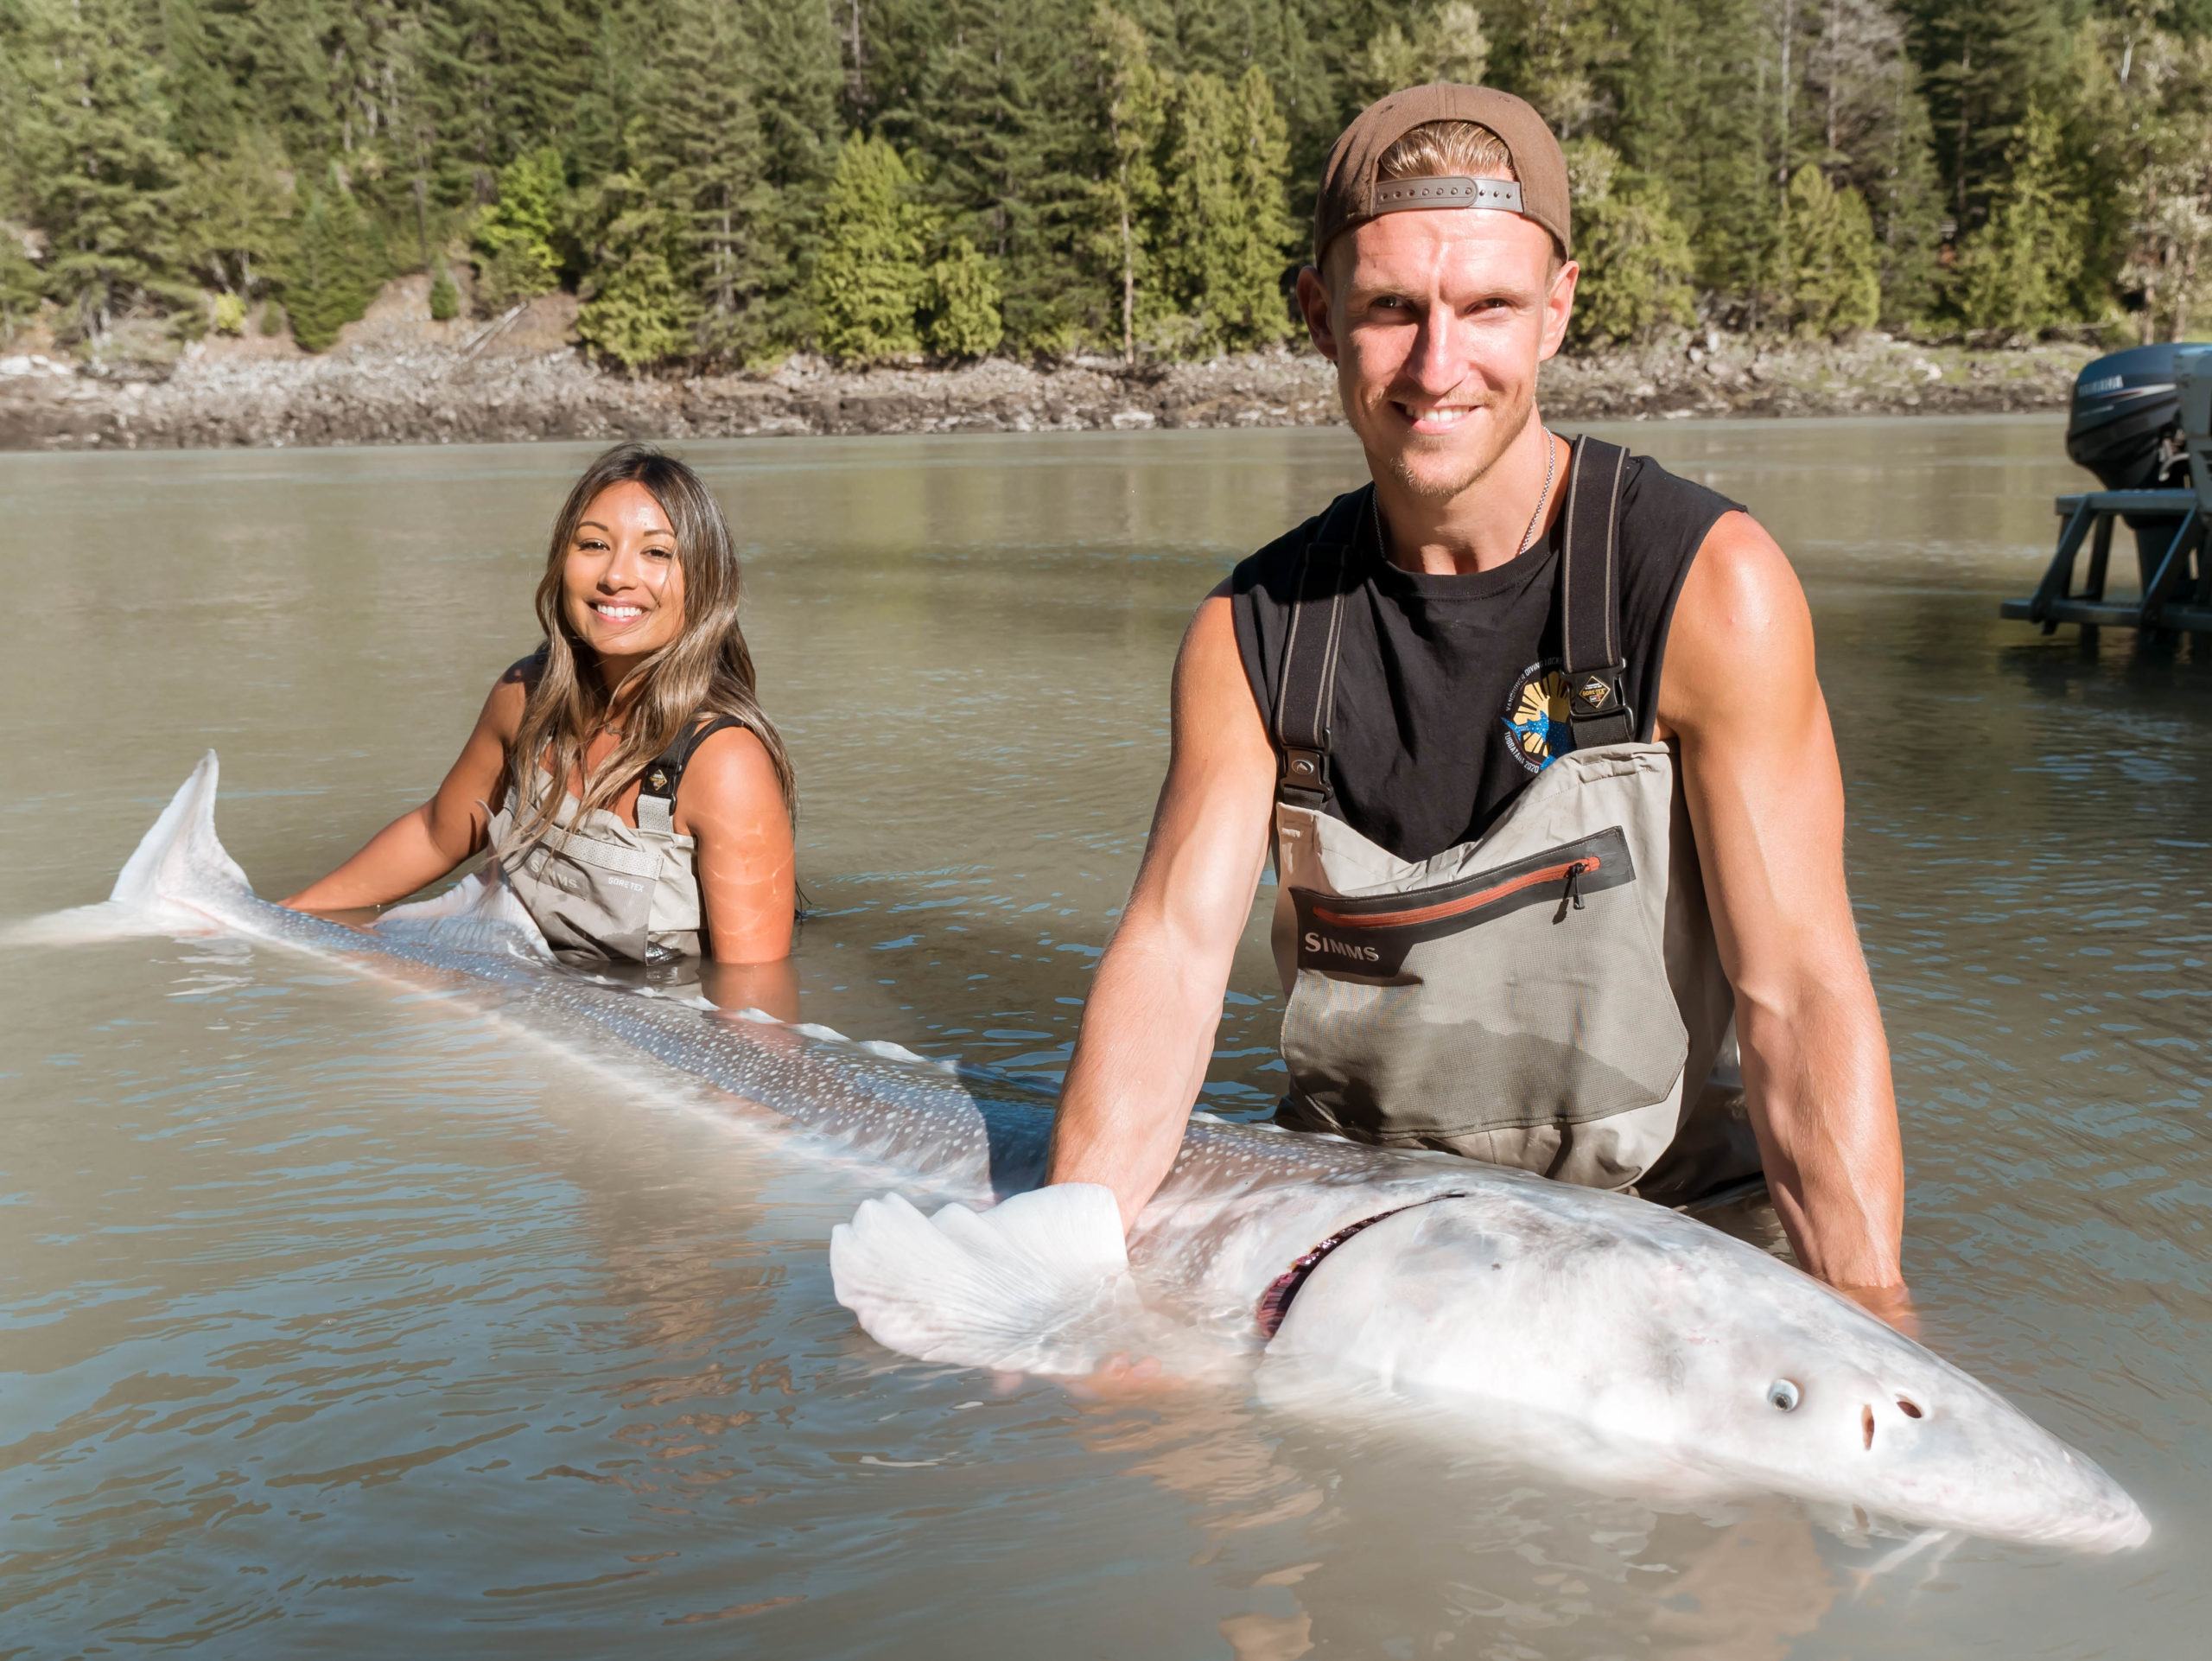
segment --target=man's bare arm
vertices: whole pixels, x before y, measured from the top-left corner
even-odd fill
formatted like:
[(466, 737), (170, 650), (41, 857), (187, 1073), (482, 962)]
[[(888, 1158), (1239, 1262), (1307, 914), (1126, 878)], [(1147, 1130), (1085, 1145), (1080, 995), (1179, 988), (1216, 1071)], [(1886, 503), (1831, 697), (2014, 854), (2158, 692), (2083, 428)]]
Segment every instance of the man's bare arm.
[(1685, 581), (1668, 642), (1657, 711), (1662, 733), (1679, 739), (1686, 793), (1723, 962), (1733, 986), (1746, 1096), (1777, 1212), (1802, 1267), (1830, 1283), (1872, 1295), (1901, 1289), (1902, 1159), (1886, 1041), (1846, 890), (1842, 856), (1844, 798), (1832, 730), (1815, 673), (1812, 625), (1802, 589), (1783, 552), (1748, 515), (1730, 513), (1710, 531)]
[(1274, 754), (1238, 657), (1230, 601), (1217, 596), (1203, 603), (1182, 645), (1174, 681), (1172, 756), (1144, 856), (1129, 901), (1093, 980), (1056, 1124), (1050, 1181), (1102, 1183), (1116, 1193), (1125, 1228), (1136, 1218), (1172, 1166), (1209, 1063), (1230, 968), (1266, 857), (1274, 779)]

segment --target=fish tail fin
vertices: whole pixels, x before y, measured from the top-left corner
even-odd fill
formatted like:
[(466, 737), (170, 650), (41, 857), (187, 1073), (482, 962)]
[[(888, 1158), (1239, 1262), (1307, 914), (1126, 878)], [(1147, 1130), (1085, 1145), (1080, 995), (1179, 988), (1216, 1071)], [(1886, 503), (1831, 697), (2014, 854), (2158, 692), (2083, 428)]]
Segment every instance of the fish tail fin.
[(212, 922), (210, 905), (252, 896), (251, 883), (222, 846), (213, 825), (219, 762), (211, 749), (176, 792), (124, 866), (107, 901), (35, 917), (0, 932), (0, 939), (11, 945), (67, 945), (167, 932), (175, 927), (202, 931)]
[(1058, 1373), (1087, 1373), (1111, 1352), (1141, 1308), (1128, 1270), (1118, 1205), (1111, 1191), (1096, 1184), (1060, 1184), (1015, 1196), (980, 1214), (955, 1203), (928, 1218), (897, 1193), (863, 1202), (851, 1223), (833, 1230), (830, 1257), (836, 1296), (873, 1339), (889, 1348), (924, 1360), (1012, 1371)]
[(110, 906), (140, 912), (155, 912), (171, 903), (192, 903), (213, 897), (251, 896), (250, 880), (224, 849), (214, 829), (213, 814), (219, 777), (219, 759), (212, 749), (207, 752), (142, 840), (120, 872), (109, 898)]

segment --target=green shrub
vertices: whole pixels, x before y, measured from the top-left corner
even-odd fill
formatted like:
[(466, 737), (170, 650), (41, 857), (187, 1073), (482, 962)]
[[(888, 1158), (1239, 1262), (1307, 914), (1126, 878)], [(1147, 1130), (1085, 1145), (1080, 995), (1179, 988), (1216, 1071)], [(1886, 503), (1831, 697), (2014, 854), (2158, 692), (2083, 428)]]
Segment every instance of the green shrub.
[(311, 196), (300, 224), (297, 245), (285, 285), (287, 309), (296, 340), (305, 351), (321, 352), (334, 343), (342, 327), (363, 315), (380, 279), (368, 226), (350, 194), (334, 177), (327, 191)]
[(242, 335), (247, 317), (245, 300), (236, 294), (226, 292), (216, 296), (213, 308), (213, 327), (219, 333), (232, 336)]
[(569, 214), (569, 194), (561, 151), (547, 144), (521, 157), (499, 171), (499, 200), (483, 212), (474, 242), (479, 254), (477, 299), (480, 309), (487, 313), (504, 309), (517, 302), (553, 291), (559, 284), (561, 261), (558, 247)]
[(445, 261), (442, 258), (437, 262), (429, 293), (429, 308), (432, 321), (449, 321), (457, 315), (460, 309), (460, 296), (458, 288)]
[(1687, 231), (1673, 214), (1670, 198), (1663, 184), (1627, 174), (1616, 153), (1599, 141), (1582, 138), (1567, 146), (1574, 206), (1575, 253), (1581, 269), (1569, 329), (1569, 342), (1580, 347), (1643, 340), (1664, 326), (1688, 327), (1694, 319), (1690, 282), (1693, 256)]
[(995, 267), (965, 239), (954, 239), (944, 257), (935, 262), (929, 271), (923, 334), (929, 350), (941, 358), (977, 360), (988, 355), (1003, 336), (1001, 290)]
[(1801, 167), (1790, 181), (1786, 200), (1788, 312), (1802, 334), (1833, 338), (1874, 326), (1880, 313), (1879, 251), (1866, 202), (1855, 188), (1834, 189), (1819, 166)]

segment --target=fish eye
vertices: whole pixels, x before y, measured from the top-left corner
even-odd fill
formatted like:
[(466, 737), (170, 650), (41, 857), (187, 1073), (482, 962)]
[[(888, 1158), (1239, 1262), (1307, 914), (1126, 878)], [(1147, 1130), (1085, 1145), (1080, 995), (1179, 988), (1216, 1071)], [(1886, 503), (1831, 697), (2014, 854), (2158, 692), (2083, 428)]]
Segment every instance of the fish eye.
[(1787, 1412), (1795, 1409), (1800, 1403), (1802, 1393), (1798, 1385), (1789, 1378), (1778, 1378), (1770, 1384), (1766, 1393), (1766, 1398), (1773, 1407), (1781, 1411)]

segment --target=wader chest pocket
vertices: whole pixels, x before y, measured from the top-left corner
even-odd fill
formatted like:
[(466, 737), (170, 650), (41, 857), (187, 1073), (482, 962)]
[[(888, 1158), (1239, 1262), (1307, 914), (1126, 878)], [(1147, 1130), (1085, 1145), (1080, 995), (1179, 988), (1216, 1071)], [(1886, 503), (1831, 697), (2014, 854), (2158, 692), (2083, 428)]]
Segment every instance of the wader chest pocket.
[[(1659, 1110), (1648, 1131), (1654, 1157), (1674, 1133), (1667, 1102), (1685, 1066), (1687, 1036), (1661, 952), (1664, 872), (1638, 874), (1622, 825), (1445, 882), (1351, 899), (1292, 888), (1298, 935), (1296, 981), (1285, 1014), (1282, 1046), (1294, 1090), (1284, 1123), (1339, 1130), (1362, 1141), (1449, 1149), (1545, 1171), (1579, 1142), (1568, 1128), (1646, 1109)], [(1638, 1161), (1616, 1149), (1592, 1180), (1610, 1179)]]
[(1412, 947), (1464, 932), (1534, 907), (1546, 908), (1554, 926), (1573, 927), (1590, 895), (1632, 882), (1636, 877), (1625, 837), (1618, 827), (1436, 888), (1393, 894), (1347, 899), (1294, 888), (1299, 969), (1332, 975), (1390, 980), (1401, 976)]

